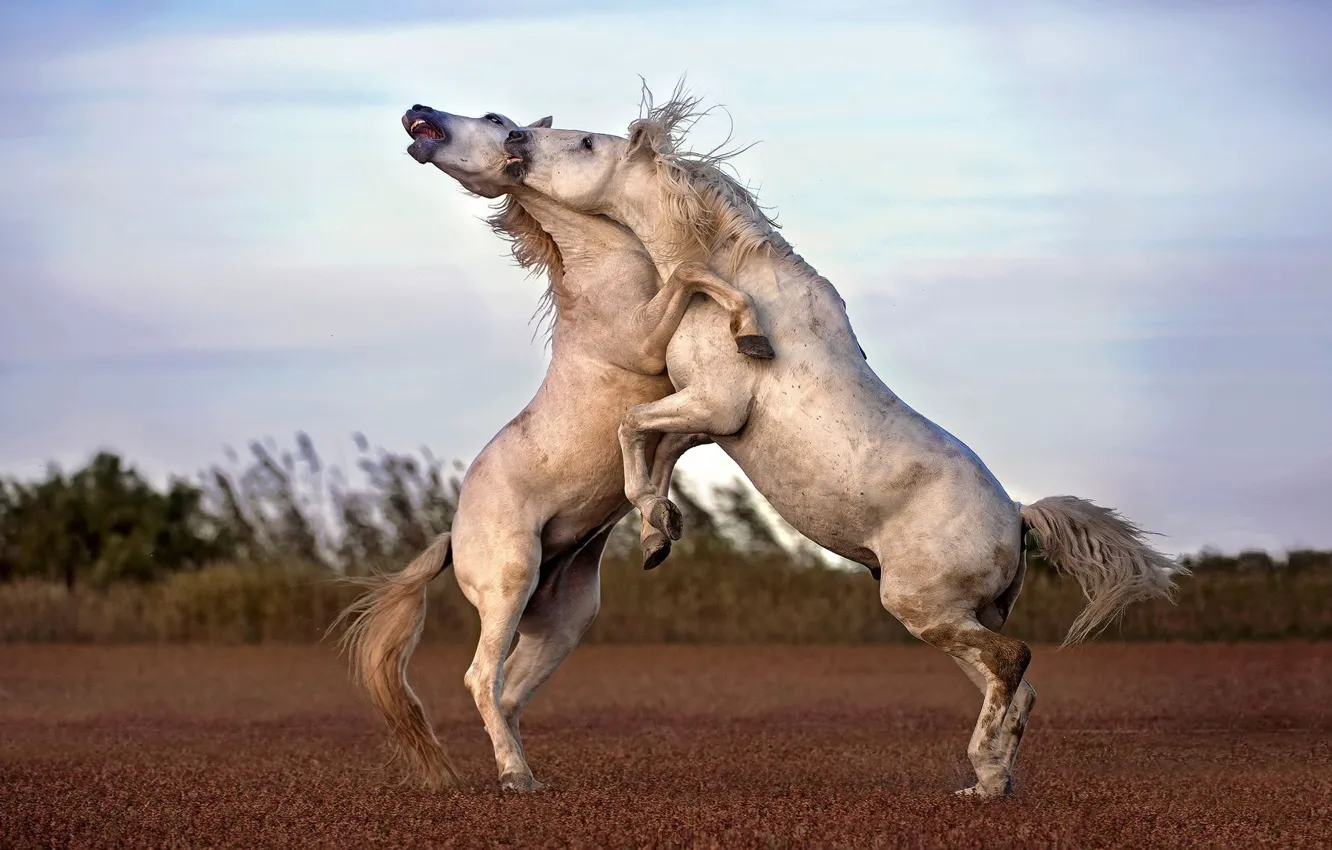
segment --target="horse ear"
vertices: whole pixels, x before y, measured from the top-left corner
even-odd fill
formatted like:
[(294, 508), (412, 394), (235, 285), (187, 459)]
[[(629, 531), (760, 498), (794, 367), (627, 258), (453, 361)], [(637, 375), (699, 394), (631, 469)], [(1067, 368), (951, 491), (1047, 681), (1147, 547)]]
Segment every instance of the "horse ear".
[(550, 128), (553, 123), (553, 116), (546, 116), (526, 126), (533, 128)]
[(647, 155), (654, 153), (648, 129), (645, 124), (637, 121), (630, 125), (628, 157), (632, 158), (636, 156)]

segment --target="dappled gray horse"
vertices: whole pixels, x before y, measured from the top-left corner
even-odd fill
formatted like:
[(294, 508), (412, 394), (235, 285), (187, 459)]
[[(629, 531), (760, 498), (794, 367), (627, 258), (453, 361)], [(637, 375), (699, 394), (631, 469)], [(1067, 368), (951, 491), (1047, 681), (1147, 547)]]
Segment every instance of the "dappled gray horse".
[[(599, 565), (610, 530), (631, 508), (625, 497), (618, 427), (628, 407), (664, 397), (673, 389), (665, 374), (665, 346), (696, 292), (716, 302), (735, 351), (748, 360), (773, 356), (749, 298), (716, 278), (662, 282), (638, 238), (617, 222), (576, 212), (518, 184), (507, 172), (503, 140), (518, 125), (500, 114), (464, 118), (417, 105), (402, 120), (413, 140), (408, 150), (418, 162), (434, 164), (477, 196), (507, 196), (489, 224), (509, 241), (519, 264), (548, 274), (547, 300), (553, 311), (552, 360), (534, 399), (486, 445), (465, 474), (452, 527), (400, 573), (363, 580), (371, 589), (341, 615), (352, 620), (342, 639), (353, 661), (353, 675), (392, 730), (396, 752), (429, 787), (456, 783), (459, 778), (406, 679), (407, 665), (424, 623), (426, 585), (451, 563), (465, 597), (477, 608), (482, 624), (478, 648), (464, 678), (492, 741), (502, 786), (513, 791), (540, 788), (525, 758), (519, 733), (520, 714), (534, 692), (575, 647), (600, 608)], [(709, 441), (699, 435), (678, 433), (655, 448), (654, 486), (665, 496), (676, 460), (688, 448)], [(669, 538), (645, 522), (643, 546), (658, 561), (669, 551)]]
[(869, 568), (879, 578), (881, 603), (916, 636), (951, 655), (985, 696), (968, 750), (977, 783), (960, 793), (985, 797), (1008, 794), (1014, 760), (1036, 694), (1024, 677), (1031, 651), (1023, 642), (999, 634), (1023, 585), (1026, 531), (1035, 530), (1046, 560), (1080, 582), (1090, 602), (1073, 625), (1066, 643), (1083, 639), (1132, 601), (1172, 593), (1172, 577), (1185, 571), (1145, 544), (1140, 531), (1111, 510), (1066, 495), (1019, 506), (969, 447), (898, 398), (868, 365), (836, 288), (793, 251), (747, 190), (721, 170), (722, 155), (692, 155), (681, 148), (682, 128), (697, 115), (697, 102), (677, 94), (630, 125), (629, 138), (583, 131), (524, 128), (509, 133), (510, 173), (540, 193), (581, 212), (605, 215), (629, 227), (642, 241), (665, 281), (728, 281), (753, 298), (778, 356), (764, 363), (737, 356), (714, 306), (701, 302), (690, 309), (668, 345), (667, 366), (676, 394), (632, 407), (621, 425), (627, 496), (663, 532), (679, 535), (679, 512), (650, 481), (647, 450), (654, 435), (706, 433), (729, 455), (783, 518), (815, 543)]

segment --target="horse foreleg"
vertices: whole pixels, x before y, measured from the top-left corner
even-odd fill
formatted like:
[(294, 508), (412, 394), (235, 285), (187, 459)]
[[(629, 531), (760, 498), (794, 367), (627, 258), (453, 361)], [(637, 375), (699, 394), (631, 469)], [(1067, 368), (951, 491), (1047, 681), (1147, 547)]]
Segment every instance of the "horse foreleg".
[(733, 286), (702, 263), (692, 262), (678, 265), (665, 287), (679, 286), (688, 291), (690, 298), (696, 292), (701, 292), (713, 300), (727, 312), (730, 320), (730, 330), (740, 353), (759, 359), (772, 359), (775, 354), (768, 338), (761, 327), (754, 301), (749, 295)]
[(692, 386), (663, 399), (629, 408), (620, 426), (619, 434), (624, 464), (626, 496), (650, 525), (670, 540), (679, 540), (683, 532), (683, 519), (677, 507), (664, 495), (659, 495), (652, 482), (646, 457), (646, 443), (648, 433), (677, 434), (684, 433), (723, 436), (737, 432), (747, 420), (753, 398), (750, 393), (737, 393), (725, 399), (707, 395), (697, 387)]
[(536, 690), (546, 681), (575, 648), (599, 611), (600, 601), (599, 566), (611, 529), (608, 528), (590, 540), (557, 569), (554, 575), (540, 586), (529, 602), (519, 622), (517, 644), (504, 666), (504, 685), (500, 706), (510, 730), (521, 749), (520, 716)]
[[(694, 447), (711, 443), (712, 439), (707, 434), (691, 433), (670, 433), (662, 436), (657, 445), (650, 477), (655, 495), (667, 500), (675, 466), (682, 455)], [(655, 528), (645, 517), (641, 517), (640, 542), (643, 558), (643, 569), (648, 570), (653, 569), (662, 563), (671, 552), (671, 542), (667, 535)]]
[(698, 263), (688, 263), (680, 266), (654, 296), (630, 315), (626, 335), (634, 346), (627, 359), (625, 366), (643, 374), (657, 375), (665, 371), (667, 347), (684, 316), (694, 295), (700, 293), (707, 295), (726, 311), (730, 319), (730, 328), (739, 352), (750, 357), (767, 360), (774, 356), (771, 345), (760, 326), (752, 299)]

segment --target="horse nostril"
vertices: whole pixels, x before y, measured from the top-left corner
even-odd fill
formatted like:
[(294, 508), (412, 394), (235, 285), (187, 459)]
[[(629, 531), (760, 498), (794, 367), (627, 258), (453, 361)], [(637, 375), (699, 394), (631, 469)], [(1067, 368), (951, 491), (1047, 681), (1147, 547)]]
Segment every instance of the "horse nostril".
[(433, 111), (430, 107), (418, 104), (414, 104), (412, 107), (412, 110), (417, 111)]
[(520, 141), (527, 135), (521, 129), (515, 129), (510, 131), (507, 137), (507, 141)]

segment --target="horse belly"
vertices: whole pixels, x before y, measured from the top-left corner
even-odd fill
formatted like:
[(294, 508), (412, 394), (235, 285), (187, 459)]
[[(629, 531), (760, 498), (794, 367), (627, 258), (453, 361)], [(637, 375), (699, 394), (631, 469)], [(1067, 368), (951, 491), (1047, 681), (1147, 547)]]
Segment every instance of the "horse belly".
[(872, 473), (877, 450), (875, 429), (882, 426), (882, 416), (867, 411), (815, 358), (805, 358), (788, 347), (788, 361), (771, 371), (760, 385), (750, 420), (737, 436), (716, 440), (781, 517), (813, 542), (844, 557), (861, 562), (871, 556), (867, 547), (879, 523)]

